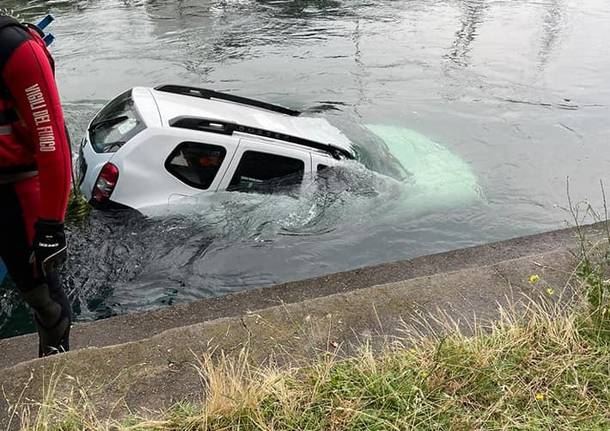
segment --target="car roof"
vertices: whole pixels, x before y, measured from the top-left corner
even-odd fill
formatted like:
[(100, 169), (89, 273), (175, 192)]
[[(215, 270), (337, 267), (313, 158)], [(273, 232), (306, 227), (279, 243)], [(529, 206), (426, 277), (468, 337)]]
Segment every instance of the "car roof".
[[(214, 97), (206, 98), (180, 93), (162, 90), (166, 87), (179, 87), (177, 86), (163, 86), (148, 89), (155, 100), (160, 114), (163, 127), (171, 127), (169, 122), (180, 117), (189, 117), (200, 118), (238, 124), (250, 127), (297, 137), (303, 139), (331, 145), (351, 154), (354, 153), (353, 146), (347, 137), (324, 118), (301, 116), (298, 112), (285, 108), (250, 99), (243, 99), (236, 96), (226, 95), (228, 98), (241, 99), (244, 103), (221, 99)], [(224, 93), (209, 92), (222, 98)]]

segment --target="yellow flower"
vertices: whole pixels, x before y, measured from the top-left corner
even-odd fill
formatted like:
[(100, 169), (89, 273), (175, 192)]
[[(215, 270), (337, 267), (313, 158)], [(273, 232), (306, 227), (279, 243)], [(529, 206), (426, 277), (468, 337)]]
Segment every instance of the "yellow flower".
[(534, 285), (539, 282), (540, 278), (539, 275), (535, 274), (531, 274), (529, 278), (529, 282), (533, 285)]
[(545, 399), (544, 394), (540, 393), (542, 392), (538, 392), (535, 394), (535, 398), (537, 401), (541, 401)]
[(427, 378), (429, 375), (430, 374), (426, 371), (422, 371), (420, 374), (423, 378)]
[(547, 288), (546, 291), (549, 296), (553, 295), (554, 293), (554, 289), (552, 288)]

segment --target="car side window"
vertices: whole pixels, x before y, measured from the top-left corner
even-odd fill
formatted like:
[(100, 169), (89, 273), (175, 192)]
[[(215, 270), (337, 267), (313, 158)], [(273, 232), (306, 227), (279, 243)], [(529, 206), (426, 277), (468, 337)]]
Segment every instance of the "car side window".
[(303, 161), (298, 159), (267, 153), (252, 151), (245, 151), (239, 163), (227, 190), (234, 191), (265, 193), (277, 192), (283, 189), (289, 189), (301, 184), (304, 174), (305, 165)]
[(178, 145), (174, 151), (169, 156), (165, 164), (166, 169), (173, 175), (185, 183), (193, 187), (201, 189), (208, 189), (214, 180), (221, 166), (226, 154), (226, 149), (222, 146), (191, 142), (185, 142)]

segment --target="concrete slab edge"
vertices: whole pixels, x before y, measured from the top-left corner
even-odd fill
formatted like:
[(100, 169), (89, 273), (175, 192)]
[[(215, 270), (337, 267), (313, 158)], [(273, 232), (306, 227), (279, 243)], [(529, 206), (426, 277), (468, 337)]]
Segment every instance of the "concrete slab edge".
[[(220, 297), (202, 300), (187, 304), (181, 304), (155, 311), (123, 315), (99, 321), (76, 324), (72, 332), (72, 348), (100, 347), (140, 340), (172, 328), (189, 325), (228, 316), (238, 316), (248, 312), (281, 304), (296, 303), (305, 300), (364, 288), (385, 283), (400, 281), (438, 273), (491, 264), (532, 254), (546, 252), (559, 248), (576, 248), (579, 242), (577, 230), (573, 228), (554, 231), (406, 260), (368, 267), (306, 280), (259, 288)], [(0, 348), (5, 354), (0, 357), (0, 369), (31, 359), (37, 355), (37, 342), (35, 334), (0, 340)], [(582, 228), (582, 234), (592, 239), (605, 237), (606, 223), (599, 223)]]
[[(86, 388), (100, 415), (122, 416), (127, 412), (163, 408), (181, 400), (201, 400), (205, 390), (196, 369), (197, 359), (204, 353), (234, 355), (247, 347), (251, 360), (258, 363), (273, 360), (285, 364), (305, 364), (321, 352), (338, 349), (345, 354), (353, 353), (353, 347), (364, 342), (380, 343), (402, 339), (410, 331), (434, 331), (434, 325), (425, 317), (438, 312), (467, 328), (474, 318), (480, 321), (498, 318), (498, 308), (529, 294), (554, 302), (563, 289), (569, 289), (577, 260), (570, 249), (564, 247), (547, 252), (498, 262), (493, 264), (424, 276), (266, 308), (256, 311), (166, 330), (149, 338), (109, 347), (84, 349), (44, 360), (33, 360), (0, 370), (0, 380), (4, 396), (0, 403), (0, 425), (7, 426), (9, 407), (24, 399), (36, 401), (43, 397), (52, 373), (57, 375), (58, 397), (76, 385)], [(545, 298), (546, 285), (556, 287), (556, 297)], [(541, 276), (541, 282), (533, 285), (527, 280), (533, 272)]]

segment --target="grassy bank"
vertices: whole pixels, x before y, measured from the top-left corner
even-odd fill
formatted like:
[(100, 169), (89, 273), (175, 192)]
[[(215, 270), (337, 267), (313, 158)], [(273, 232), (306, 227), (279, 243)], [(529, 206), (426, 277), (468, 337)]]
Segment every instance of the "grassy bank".
[(201, 358), (199, 371), (206, 384), (205, 402), (200, 404), (182, 404), (164, 412), (154, 412), (113, 421), (97, 416), (84, 391), (75, 391), (65, 399), (54, 391), (54, 383), (50, 384), (43, 404), (35, 406), (37, 417), (32, 421), (24, 419), (23, 428), (35, 430), (111, 429), (148, 430), (408, 430), (534, 429), (589, 430), (610, 429), (610, 342), (609, 283), (606, 279), (607, 259), (602, 255), (602, 264), (595, 265), (586, 257), (575, 272), (579, 281), (576, 296), (569, 307), (556, 301), (562, 286), (549, 287), (533, 273), (530, 282), (540, 288), (541, 297), (513, 309), (503, 310), (501, 318), (490, 326), (477, 326), (474, 335), (465, 336), (450, 322), (433, 338), (408, 337), (375, 353), (365, 346), (357, 356), (343, 361), (332, 354), (325, 354), (306, 368), (285, 369), (252, 365), (245, 350), (236, 358)]
[(162, 420), (130, 422), (134, 429), (346, 430), (392, 430), (415, 429), (427, 430), (516, 429), (607, 429), (610, 425), (610, 366), (607, 345), (580, 334), (575, 316), (553, 316), (537, 309), (528, 322), (516, 322), (509, 318), (496, 325), (490, 333), (467, 338), (455, 333), (440, 340), (427, 340), (412, 348), (393, 348), (378, 356), (365, 349), (357, 358), (341, 362), (322, 361), (311, 369), (286, 372), (249, 370), (240, 363), (204, 364), (203, 370), (210, 383), (207, 402), (203, 407), (181, 406), (166, 414)]

